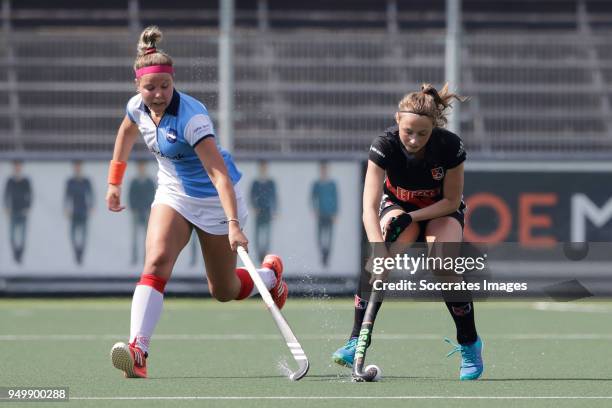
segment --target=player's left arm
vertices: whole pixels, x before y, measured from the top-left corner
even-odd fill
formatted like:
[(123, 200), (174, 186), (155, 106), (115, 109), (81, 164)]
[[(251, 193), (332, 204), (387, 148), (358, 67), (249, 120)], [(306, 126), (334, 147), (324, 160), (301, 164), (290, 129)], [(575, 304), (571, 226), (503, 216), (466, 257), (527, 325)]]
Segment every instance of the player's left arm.
[(462, 163), (451, 169), (447, 169), (443, 184), (443, 198), (434, 204), (418, 210), (410, 212), (413, 221), (420, 221), (437, 218), (454, 213), (459, 208), (462, 199), (464, 182), (464, 164)]
[[(198, 156), (217, 191), (223, 208), (228, 220), (231, 219), (238, 220), (238, 216), (237, 203), (233, 184), (224, 161), (217, 147), (214, 137), (207, 137), (195, 146), (195, 151)], [(230, 244), (233, 250), (236, 250), (237, 245), (247, 245), (248, 241), (246, 237), (242, 232), (239, 223), (233, 221), (228, 223)]]

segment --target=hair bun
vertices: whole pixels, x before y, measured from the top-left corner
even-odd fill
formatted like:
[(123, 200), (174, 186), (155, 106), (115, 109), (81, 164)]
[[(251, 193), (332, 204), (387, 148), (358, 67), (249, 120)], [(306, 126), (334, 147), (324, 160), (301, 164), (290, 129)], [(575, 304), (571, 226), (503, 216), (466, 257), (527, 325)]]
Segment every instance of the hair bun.
[(436, 91), (432, 84), (426, 83), (425, 83), (421, 85), (421, 90), (423, 93), (430, 94)]
[(142, 32), (139, 39), (138, 46), (138, 50), (139, 54), (144, 55), (148, 53), (153, 53), (149, 51), (151, 48), (156, 49), (156, 45), (162, 40), (162, 33), (160, 29), (156, 26), (147, 26)]

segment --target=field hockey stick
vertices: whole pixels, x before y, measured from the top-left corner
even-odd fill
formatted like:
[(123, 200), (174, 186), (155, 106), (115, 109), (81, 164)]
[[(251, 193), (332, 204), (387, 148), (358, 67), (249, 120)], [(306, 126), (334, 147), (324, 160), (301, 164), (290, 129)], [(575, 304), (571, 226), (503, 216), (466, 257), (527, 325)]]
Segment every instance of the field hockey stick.
[(376, 317), (376, 303), (382, 303), (384, 292), (373, 290), (370, 295), (369, 302), (366, 308), (357, 343), (356, 348), (353, 366), (352, 379), (355, 382), (372, 382), (379, 372), (378, 366), (371, 366), (364, 372), (365, 358), (367, 349), (370, 343), (374, 321)]
[(256, 269), (247, 252), (242, 246), (238, 246), (237, 251), (240, 257), (259, 292), (263, 300), (271, 314), (276, 324), (299, 367), (298, 370), (289, 375), (290, 379), (296, 381), (301, 379), (307, 374), (309, 367), (309, 361), (302, 348), (287, 322), (274, 302), (268, 290)]
[[(372, 382), (380, 371), (379, 367), (375, 365), (368, 366), (368, 369), (364, 371), (365, 359), (367, 349), (370, 345), (374, 322), (376, 318), (377, 303), (382, 303), (384, 296), (384, 291), (376, 291), (372, 286), (372, 290), (368, 304), (366, 308), (357, 343), (353, 366), (352, 378), (354, 382)], [(397, 217), (393, 217), (386, 228), (385, 239), (385, 243), (391, 243), (396, 241), (399, 236), (411, 223), (412, 219), (410, 215), (405, 213)]]

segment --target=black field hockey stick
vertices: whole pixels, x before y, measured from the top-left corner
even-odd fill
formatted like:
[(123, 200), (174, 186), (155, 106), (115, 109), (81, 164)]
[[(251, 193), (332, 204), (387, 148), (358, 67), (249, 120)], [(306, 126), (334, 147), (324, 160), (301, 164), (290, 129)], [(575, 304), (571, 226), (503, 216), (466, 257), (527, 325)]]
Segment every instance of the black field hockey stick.
[[(353, 381), (358, 382), (368, 382), (373, 381), (380, 372), (380, 368), (374, 365), (368, 366), (364, 372), (366, 351), (370, 345), (372, 338), (372, 333), (377, 314), (384, 297), (384, 291), (375, 290), (372, 286), (372, 292), (370, 296), (359, 332), (359, 336), (355, 350), (355, 357), (353, 363)], [(412, 222), (412, 218), (409, 213), (404, 213), (391, 219), (385, 228), (385, 244), (393, 243), (398, 239), (401, 234)]]
[(237, 251), (240, 257), (259, 292), (263, 300), (271, 314), (276, 324), (299, 367), (297, 371), (293, 372), (289, 375), (290, 379), (296, 381), (301, 379), (307, 374), (309, 367), (309, 361), (296, 337), (285, 319), (271, 297), (270, 293), (257, 271), (247, 252), (242, 246), (238, 246)]
[[(372, 335), (374, 322), (376, 318), (377, 312), (384, 297), (384, 291), (376, 291), (372, 286), (372, 290), (368, 304), (366, 308), (357, 343), (353, 366), (352, 378), (354, 382), (370, 382), (374, 380), (380, 369), (374, 365), (370, 366), (364, 371), (366, 351), (370, 344)], [(392, 218), (386, 227), (385, 236), (385, 244), (395, 242), (402, 232), (409, 226), (412, 221), (411, 215), (404, 213), (403, 214)]]
[(379, 372), (378, 366), (371, 366), (364, 372), (365, 358), (367, 349), (370, 345), (372, 332), (377, 309), (376, 303), (382, 303), (384, 292), (372, 290), (361, 327), (357, 343), (356, 348), (353, 366), (352, 379), (355, 382), (372, 382)]

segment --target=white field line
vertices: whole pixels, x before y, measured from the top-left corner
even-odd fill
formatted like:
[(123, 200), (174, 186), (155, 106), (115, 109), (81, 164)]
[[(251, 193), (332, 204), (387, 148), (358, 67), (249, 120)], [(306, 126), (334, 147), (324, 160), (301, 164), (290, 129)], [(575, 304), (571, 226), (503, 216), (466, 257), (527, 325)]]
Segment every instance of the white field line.
[[(158, 334), (152, 338), (157, 341), (227, 341), (282, 340), (281, 335), (251, 334)], [(5, 334), (0, 336), (0, 341), (8, 342), (13, 341), (90, 341), (113, 340), (125, 340), (127, 335), (115, 334), (42, 334), (38, 335), (20, 334)], [(492, 340), (564, 340), (568, 341), (583, 340), (612, 340), (612, 334), (598, 333), (565, 333), (561, 334), (551, 333), (532, 333), (528, 334), (497, 334), (487, 335), (486, 338)], [(444, 337), (439, 334), (398, 334), (380, 333), (376, 335), (376, 340), (385, 340), (389, 341), (404, 340), (420, 341), (425, 340), (439, 340)], [(346, 334), (331, 334), (327, 335), (301, 335), (299, 339), (308, 340), (346, 340)]]
[[(22, 313), (32, 310), (66, 310), (71, 312), (94, 311), (102, 311), (106, 312), (117, 311), (129, 311), (131, 300), (119, 305), (113, 301), (109, 303), (84, 303), (79, 305), (76, 311), (74, 303), (50, 303), (39, 302), (30, 304), (10, 303), (3, 303), (0, 299), (0, 312)], [(265, 305), (259, 300), (254, 300), (240, 303), (236, 302), (222, 305), (205, 300), (201, 302), (187, 303), (167, 301), (164, 305), (164, 311), (181, 311), (186, 310), (190, 311), (231, 312), (249, 310), (265, 310)], [(352, 309), (353, 300), (348, 299), (342, 300), (324, 300), (312, 299), (312, 302), (288, 303), (286, 308), (290, 311), (327, 311), (331, 310), (341, 312)], [(559, 305), (566, 305), (553, 302), (534, 302), (516, 301), (514, 302), (478, 302), (477, 307), (489, 310), (507, 309), (520, 310), (538, 308), (540, 304)], [(439, 302), (400, 302), (390, 301), (385, 304), (385, 309), (426, 310), (439, 308)], [(592, 306), (597, 309), (606, 310), (612, 313), (612, 302), (603, 302), (599, 303), (591, 303), (571, 304), (580, 307), (587, 307)]]

